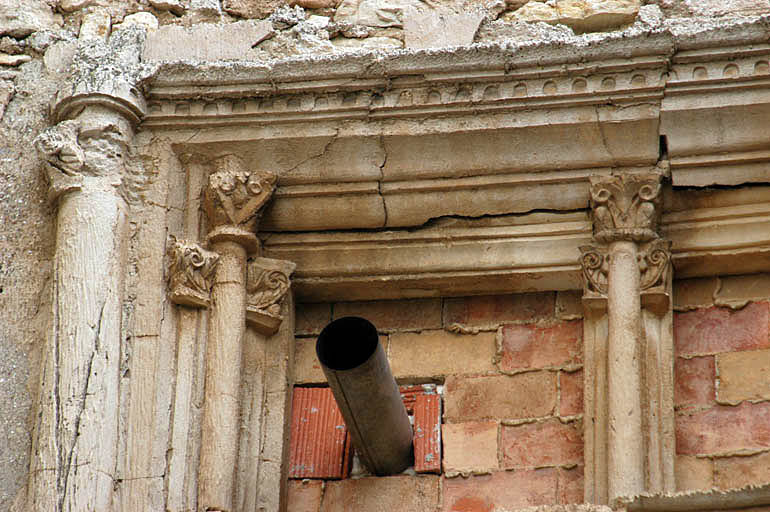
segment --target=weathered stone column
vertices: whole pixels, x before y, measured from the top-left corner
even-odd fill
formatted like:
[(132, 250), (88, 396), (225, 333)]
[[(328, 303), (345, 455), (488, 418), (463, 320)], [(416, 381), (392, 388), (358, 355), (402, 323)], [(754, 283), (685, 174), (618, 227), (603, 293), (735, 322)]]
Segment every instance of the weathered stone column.
[(597, 503), (612, 503), (619, 497), (634, 496), (646, 491), (657, 492), (673, 490), (673, 428), (668, 424), (673, 412), (672, 368), (673, 364), (670, 328), (670, 245), (659, 238), (657, 231), (660, 209), (661, 173), (653, 172), (593, 178), (591, 182), (591, 204), (596, 246), (581, 247), (584, 282), (586, 373), (586, 501)]
[(211, 250), (219, 254), (219, 263), (213, 277), (206, 360), (205, 390), (198, 486), (198, 509), (231, 512), (233, 507), (239, 440), (240, 416), (241, 351), (246, 318), (246, 293), (247, 255), (259, 253), (259, 242), (255, 235), (259, 211), (271, 196), (276, 182), (276, 176), (268, 172), (246, 171), (238, 157), (228, 155), (214, 162), (215, 172), (211, 175), (203, 198), (209, 226), (208, 242)]

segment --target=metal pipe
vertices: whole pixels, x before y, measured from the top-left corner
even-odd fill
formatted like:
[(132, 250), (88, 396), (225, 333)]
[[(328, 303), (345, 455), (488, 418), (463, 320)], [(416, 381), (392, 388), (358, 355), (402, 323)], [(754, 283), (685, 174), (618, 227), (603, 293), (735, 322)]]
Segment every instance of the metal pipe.
[(344, 317), (330, 323), (321, 332), (316, 345), (316, 352), (331, 389), (351, 435), (358, 454), (369, 469), (377, 475), (390, 475), (399, 473), (413, 464), (412, 429), (397, 385), (393, 377), (375, 327), (365, 319), (356, 317)]

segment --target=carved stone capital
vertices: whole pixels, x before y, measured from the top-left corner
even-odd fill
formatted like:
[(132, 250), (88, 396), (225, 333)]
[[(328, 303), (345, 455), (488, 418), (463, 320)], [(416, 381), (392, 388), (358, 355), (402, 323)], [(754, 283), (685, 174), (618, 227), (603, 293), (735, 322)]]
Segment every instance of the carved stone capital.
[[(640, 289), (644, 305), (666, 306), (669, 295), (668, 284), (670, 280), (671, 264), (671, 242), (663, 239), (655, 239), (639, 245), (637, 255), (637, 261), (640, 273)], [(584, 294), (583, 299), (589, 304), (604, 306), (607, 299), (607, 293), (610, 251), (608, 246), (580, 246), (581, 256), (580, 260), (582, 272)]]
[(35, 140), (35, 146), (43, 162), (43, 168), (49, 184), (49, 198), (54, 201), (63, 193), (84, 188), (84, 184), (91, 182), (117, 187), (121, 185), (128, 145), (133, 133), (130, 123), (119, 114), (100, 107), (92, 107), (81, 115), (78, 119), (63, 121), (43, 131)]
[(264, 258), (259, 257), (250, 261), (247, 273), (247, 296), (246, 319), (249, 324), (259, 332), (265, 335), (272, 335), (277, 331), (283, 319), (281, 312), (281, 303), (290, 287), (290, 276), (296, 267), (295, 263), (289, 261)]
[(658, 238), (657, 230), (660, 217), (661, 197), (661, 174), (652, 172), (641, 174), (629, 174), (591, 177), (591, 213), (595, 240), (601, 243), (608, 243), (619, 240), (643, 242)]
[(251, 252), (257, 251), (258, 243), (255, 234), (257, 227), (261, 209), (270, 198), (275, 188), (277, 175), (269, 171), (250, 171), (245, 169), (241, 160), (233, 155), (227, 155), (214, 162), (216, 170), (209, 178), (209, 182), (204, 193), (204, 205), (209, 223), (209, 240), (215, 242), (222, 240), (234, 241), (244, 246)]
[(169, 299), (176, 304), (201, 308), (210, 305), (210, 296), (211, 280), (220, 255), (204, 249), (194, 242), (176, 239), (172, 235), (167, 252), (169, 260)]

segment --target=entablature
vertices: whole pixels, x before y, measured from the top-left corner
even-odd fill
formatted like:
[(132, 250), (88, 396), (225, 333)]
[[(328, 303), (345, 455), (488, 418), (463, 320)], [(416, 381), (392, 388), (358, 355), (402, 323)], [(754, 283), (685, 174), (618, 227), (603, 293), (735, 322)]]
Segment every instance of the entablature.
[(148, 113), (142, 127), (170, 139), (176, 152), (187, 161), (209, 161), (227, 154), (238, 154), (250, 169), (270, 169), (278, 175), (278, 188), (261, 221), (265, 255), (297, 262), (294, 288), (301, 300), (363, 299), (580, 288), (579, 247), (591, 238), (591, 227), (584, 214), (589, 202), (589, 176), (659, 170), (671, 184), (660, 229), (672, 243), (672, 257), (677, 277), (770, 271), (770, 194), (767, 187), (719, 191), (698, 203), (694, 190), (678, 188), (769, 183), (770, 152), (765, 126), (770, 110), (770, 47), (766, 16), (682, 34), (673, 24), (644, 31), (586, 37), (580, 44), (547, 42), (526, 45), (482, 44), (460, 48), (304, 57), (274, 62), (161, 63), (147, 90)]

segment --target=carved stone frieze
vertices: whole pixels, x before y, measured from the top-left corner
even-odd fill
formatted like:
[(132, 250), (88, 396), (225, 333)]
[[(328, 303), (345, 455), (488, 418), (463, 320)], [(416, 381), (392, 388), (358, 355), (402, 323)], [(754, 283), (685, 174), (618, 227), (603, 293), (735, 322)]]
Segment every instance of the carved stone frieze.
[(219, 259), (219, 254), (204, 249), (194, 242), (178, 239), (171, 237), (169, 246), (167, 251), (169, 260), (169, 299), (176, 304), (195, 307), (207, 307), (210, 302), (210, 295), (211, 279)]
[(247, 295), (246, 318), (247, 322), (260, 333), (267, 335), (272, 335), (277, 331), (283, 319), (281, 312), (281, 304), (290, 287), (290, 276), (296, 267), (293, 262), (259, 257), (250, 261), (247, 273)]
[(242, 161), (234, 155), (226, 155), (215, 162), (214, 167), (218, 170), (209, 176), (209, 183), (204, 192), (204, 205), (209, 223), (209, 241), (232, 240), (243, 245), (252, 252), (256, 249), (257, 243), (255, 234), (261, 209), (270, 198), (277, 182), (277, 175), (269, 171), (250, 171), (245, 169)]
[(657, 173), (646, 173), (644, 174), (629, 174), (595, 177), (591, 177), (591, 212), (594, 229), (594, 239), (602, 243), (608, 243), (618, 240), (626, 240), (643, 242), (658, 238), (657, 230), (661, 212), (661, 175)]

